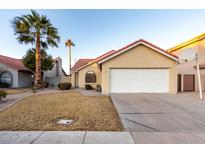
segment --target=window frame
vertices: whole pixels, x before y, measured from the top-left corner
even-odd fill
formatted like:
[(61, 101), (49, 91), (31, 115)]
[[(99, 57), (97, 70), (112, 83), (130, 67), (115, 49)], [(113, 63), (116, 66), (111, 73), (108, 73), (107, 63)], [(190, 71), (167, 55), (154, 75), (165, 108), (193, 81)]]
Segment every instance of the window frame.
[[(89, 72), (88, 70), (85, 74), (85, 83), (88, 84), (96, 83), (97, 81), (97, 77), (95, 72), (91, 70)], [(90, 73), (91, 74), (92, 72), (94, 76), (92, 80), (91, 76), (89, 80), (87, 77), (89, 76), (86, 76)]]
[(6, 73), (10, 74), (10, 77), (3, 77), (4, 79), (8, 79), (9, 78), (11, 82), (10, 83), (6, 82), (8, 85), (9, 83), (9, 86), (12, 86), (13, 84), (13, 75), (10, 71), (6, 70), (6, 71), (1, 72), (0, 77), (0, 82), (2, 83), (6, 83), (4, 82), (2, 82), (2, 75)]

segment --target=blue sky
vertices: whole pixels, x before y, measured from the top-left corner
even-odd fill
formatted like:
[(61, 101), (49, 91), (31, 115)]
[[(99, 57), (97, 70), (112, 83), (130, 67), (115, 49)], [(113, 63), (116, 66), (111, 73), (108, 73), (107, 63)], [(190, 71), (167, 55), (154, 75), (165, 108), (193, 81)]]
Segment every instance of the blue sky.
[[(94, 58), (101, 54), (111, 50), (120, 48), (127, 44), (139, 39), (142, 38), (165, 49), (167, 49), (177, 44), (193, 37), (201, 33), (205, 32), (205, 10), (36, 10), (41, 14), (45, 14), (51, 21), (58, 30), (61, 38), (61, 41), (58, 48), (49, 48), (48, 53), (55, 57), (60, 56), (63, 60), (63, 68), (68, 72), (69, 65), (68, 64), (68, 50), (65, 46), (64, 43), (69, 37), (74, 41), (77, 46), (73, 48), (72, 57), (72, 64), (74, 64), (75, 60), (81, 58)], [(11, 57), (20, 58), (25, 55), (26, 50), (32, 46), (17, 43), (10, 25), (10, 21), (16, 16), (29, 13), (31, 10), (0, 10), (0, 54), (6, 55)]]

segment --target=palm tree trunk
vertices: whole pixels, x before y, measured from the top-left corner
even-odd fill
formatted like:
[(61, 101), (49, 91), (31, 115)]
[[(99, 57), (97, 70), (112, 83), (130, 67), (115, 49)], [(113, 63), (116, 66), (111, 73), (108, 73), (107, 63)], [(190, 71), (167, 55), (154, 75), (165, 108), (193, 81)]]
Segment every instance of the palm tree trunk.
[(69, 47), (69, 60), (70, 62), (69, 67), (70, 71), (69, 69), (70, 76), (71, 74), (71, 47)]
[(37, 33), (36, 42), (36, 64), (35, 79), (35, 87), (37, 88), (41, 88), (41, 60), (40, 45), (40, 35), (41, 34)]

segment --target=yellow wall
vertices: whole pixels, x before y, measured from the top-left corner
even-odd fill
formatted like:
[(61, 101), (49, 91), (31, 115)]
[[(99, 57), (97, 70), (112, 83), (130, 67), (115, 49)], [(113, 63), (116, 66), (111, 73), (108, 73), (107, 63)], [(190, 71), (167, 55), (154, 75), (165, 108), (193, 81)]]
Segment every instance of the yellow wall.
[(85, 74), (89, 71), (94, 71), (96, 74), (96, 83), (87, 83), (93, 86), (93, 88), (96, 88), (96, 85), (100, 83), (100, 71), (97, 63), (96, 62), (92, 64), (91, 64), (88, 66), (80, 70), (79, 71), (79, 79), (78, 77), (79, 81), (79, 86), (80, 88), (84, 88), (85, 86)]
[[(197, 52), (198, 56), (199, 63), (201, 64), (205, 64), (205, 40), (201, 40), (201, 41), (193, 43), (189, 45), (179, 49), (173, 52), (172, 53), (180, 57), (180, 53), (185, 52), (189, 49), (189, 50), (191, 49)], [(195, 68), (193, 66), (197, 65), (196, 64), (195, 61), (189, 61), (191, 62), (183, 63), (182, 63), (177, 66), (177, 70), (178, 74), (181, 74), (182, 76), (188, 74), (194, 74), (195, 76), (195, 91), (197, 91), (199, 90), (198, 83), (197, 73)], [(200, 72), (201, 74), (202, 90), (205, 91), (205, 70), (202, 69)]]
[(72, 87), (75, 87), (75, 72), (71, 72), (71, 81)]
[(110, 60), (109, 60), (102, 64), (102, 74), (101, 78), (102, 82), (102, 92), (106, 94), (109, 93), (110, 86), (109, 81), (110, 72), (110, 68), (169, 68), (169, 92), (172, 93), (176, 93), (177, 91), (177, 71), (176, 66), (177, 68), (177, 62), (153, 50), (143, 45), (138, 45), (140, 46), (135, 47), (116, 57)]
[(189, 45), (179, 49), (173, 52), (172, 53), (178, 56), (180, 56), (180, 53), (184, 52), (188, 49), (191, 49), (195, 51), (196, 52), (197, 52), (199, 60), (199, 63), (204, 63), (205, 59), (204, 61), (205, 57), (205, 51), (204, 53), (205, 47), (205, 40), (201, 40), (201, 41), (193, 43)]

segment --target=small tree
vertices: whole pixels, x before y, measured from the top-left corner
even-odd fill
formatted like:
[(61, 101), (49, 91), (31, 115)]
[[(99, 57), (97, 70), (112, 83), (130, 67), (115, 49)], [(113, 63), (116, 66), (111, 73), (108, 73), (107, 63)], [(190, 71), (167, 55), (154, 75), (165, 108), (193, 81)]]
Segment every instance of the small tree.
[[(36, 69), (36, 49), (34, 48), (27, 50), (26, 54), (23, 58), (22, 61), (25, 66), (33, 71), (37, 70)], [(53, 66), (53, 60), (51, 55), (48, 55), (44, 49), (41, 49), (41, 65), (42, 71), (52, 70)]]
[(7, 94), (5, 90), (0, 90), (0, 100), (3, 98), (5, 98)]

